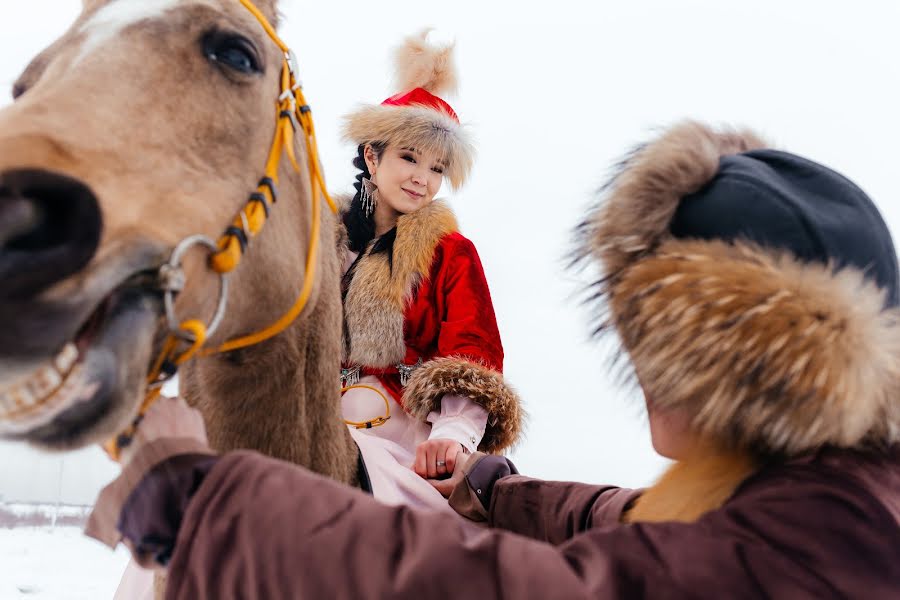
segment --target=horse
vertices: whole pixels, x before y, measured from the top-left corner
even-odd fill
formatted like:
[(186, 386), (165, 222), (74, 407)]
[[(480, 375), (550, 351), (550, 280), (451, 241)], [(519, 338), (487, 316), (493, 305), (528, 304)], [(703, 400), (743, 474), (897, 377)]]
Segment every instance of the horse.
[[(0, 415), (0, 436), (53, 450), (66, 450), (122, 437), (141, 412), (147, 388), (154, 389), (183, 362), (179, 385), (188, 402), (203, 413), (213, 449), (254, 449), (355, 486), (360, 482), (360, 452), (341, 419), (339, 386), (341, 309), (337, 218), (322, 203), (310, 114), (302, 99), (296, 60), (275, 34), (278, 0), (84, 0), (82, 13), (60, 38), (33, 59), (13, 86), (14, 102), (0, 112)], [(249, 344), (228, 344), (282, 321), (279, 332)], [(284, 321), (300, 295), (306, 303), (298, 317)]]

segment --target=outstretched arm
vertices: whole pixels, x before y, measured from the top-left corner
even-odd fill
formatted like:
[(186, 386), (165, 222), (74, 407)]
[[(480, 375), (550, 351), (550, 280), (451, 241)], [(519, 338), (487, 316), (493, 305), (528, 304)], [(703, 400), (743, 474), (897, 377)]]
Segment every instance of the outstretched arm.
[[(246, 451), (219, 456), (207, 471), (208, 456), (173, 456), (152, 468), (155, 488), (168, 488), (168, 498), (188, 501), (144, 506), (145, 515), (133, 512), (141, 503), (129, 497), (118, 523), (175, 523), (176, 538), (168, 567), (169, 598), (265, 598), (288, 597), (382, 598), (462, 597), (501, 598), (562, 598), (823, 597), (842, 596), (891, 597), (900, 584), (895, 565), (899, 532), (896, 522), (858, 489), (842, 489), (822, 480), (784, 476), (785, 481), (747, 489), (724, 509), (712, 512), (694, 524), (670, 523), (594, 526), (555, 546), (498, 529), (480, 529), (444, 515), (382, 505), (363, 493), (295, 466)], [(535, 516), (557, 507), (528, 506)], [(186, 467), (200, 478), (178, 476)], [(540, 487), (540, 482), (526, 481), (514, 484)], [(143, 478), (134, 493), (139, 495), (146, 482)], [(782, 491), (790, 483), (791, 495)]]
[(476, 453), (448, 480), (432, 483), (440, 492), (449, 498), (451, 506), (461, 515), (476, 522), (486, 522), (492, 527), (509, 531), (535, 539), (559, 545), (577, 534), (599, 526), (619, 524), (624, 512), (641, 492), (636, 490), (571, 482), (543, 481), (520, 476), (514, 465), (506, 457)]

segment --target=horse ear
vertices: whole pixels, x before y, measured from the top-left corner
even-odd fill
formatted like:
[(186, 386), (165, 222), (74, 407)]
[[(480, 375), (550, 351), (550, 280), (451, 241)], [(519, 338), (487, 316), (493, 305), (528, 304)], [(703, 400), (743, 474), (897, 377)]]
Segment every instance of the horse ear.
[(273, 26), (276, 28), (280, 20), (281, 14), (279, 10), (279, 6), (280, 0), (253, 0), (255, 5), (266, 17)]
[(97, 8), (102, 4), (108, 0), (82, 0), (83, 12), (87, 13), (88, 12), (92, 11)]

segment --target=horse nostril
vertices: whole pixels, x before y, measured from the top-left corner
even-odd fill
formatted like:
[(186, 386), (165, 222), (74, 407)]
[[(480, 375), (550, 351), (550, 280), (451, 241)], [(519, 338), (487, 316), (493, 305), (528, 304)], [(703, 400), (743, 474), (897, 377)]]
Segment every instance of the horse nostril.
[(0, 247), (6, 246), (7, 242), (16, 239), (36, 227), (40, 218), (37, 206), (33, 203), (23, 198), (16, 196), (6, 189), (0, 189)]
[(102, 224), (99, 207), (94, 195), (86, 185), (72, 178), (48, 171), (29, 169), (3, 172), (0, 176), (0, 280), (5, 283), (0, 293), (4, 296), (19, 296), (33, 294), (81, 269), (95, 253), (99, 240)]

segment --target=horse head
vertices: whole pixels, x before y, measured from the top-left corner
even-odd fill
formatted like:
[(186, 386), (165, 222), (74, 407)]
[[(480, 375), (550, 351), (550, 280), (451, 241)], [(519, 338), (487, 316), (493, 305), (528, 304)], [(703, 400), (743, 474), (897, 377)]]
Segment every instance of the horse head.
[[(85, 0), (81, 15), (62, 36), (33, 60), (13, 86), (14, 102), (0, 113), (0, 436), (61, 450), (107, 439), (134, 419), (147, 384), (146, 378), (168, 334), (158, 271), (181, 241), (196, 234), (217, 240), (258, 187), (276, 131), (284, 53), (240, 0)], [(304, 260), (310, 235), (310, 177), (281, 161), (282, 192), (269, 223), (248, 248), (242, 265), (232, 274), (228, 313), (210, 343), (264, 327), (293, 301), (304, 278)], [(218, 305), (221, 278), (208, 267), (209, 252), (200, 245), (186, 251), (183, 261), (184, 288), (172, 307), (179, 319), (191, 317), (209, 322)], [(276, 19), (276, 1), (264, 0), (255, 5), (271, 24)], [(306, 164), (303, 143), (297, 145), (298, 162)]]

